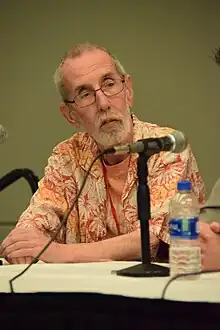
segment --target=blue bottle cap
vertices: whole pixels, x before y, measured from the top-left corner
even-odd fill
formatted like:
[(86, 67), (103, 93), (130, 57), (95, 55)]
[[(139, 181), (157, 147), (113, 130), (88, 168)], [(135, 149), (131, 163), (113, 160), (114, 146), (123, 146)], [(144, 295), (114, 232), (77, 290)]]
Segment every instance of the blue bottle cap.
[(183, 180), (177, 183), (177, 187), (178, 191), (190, 191), (192, 188), (192, 183), (189, 181), (187, 180)]

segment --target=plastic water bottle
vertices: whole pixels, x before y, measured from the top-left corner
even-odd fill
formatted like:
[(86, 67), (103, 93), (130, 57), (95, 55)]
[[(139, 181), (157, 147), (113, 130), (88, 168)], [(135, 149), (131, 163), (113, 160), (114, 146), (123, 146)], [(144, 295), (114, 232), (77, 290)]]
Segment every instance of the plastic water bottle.
[[(178, 182), (177, 187), (177, 193), (171, 201), (170, 204), (169, 216), (170, 236), (171, 241), (170, 244), (169, 258), (170, 264), (170, 276), (191, 272), (196, 272), (201, 270), (201, 256), (198, 238), (199, 205), (196, 197), (192, 191), (192, 183), (186, 180)], [(190, 278), (189, 276), (184, 278)]]

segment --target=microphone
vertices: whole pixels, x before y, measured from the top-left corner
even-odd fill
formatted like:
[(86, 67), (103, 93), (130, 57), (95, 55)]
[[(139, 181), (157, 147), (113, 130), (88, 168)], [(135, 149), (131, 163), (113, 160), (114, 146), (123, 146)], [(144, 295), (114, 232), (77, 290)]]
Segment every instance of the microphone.
[(136, 141), (138, 142), (121, 145), (106, 149), (103, 154), (115, 154), (117, 155), (131, 153), (144, 153), (149, 156), (158, 153), (162, 151), (168, 151), (174, 153), (180, 153), (186, 149), (188, 143), (187, 139), (183, 133), (179, 131), (173, 131), (173, 132), (164, 137), (154, 138), (148, 138)]
[(0, 124), (0, 144), (6, 140), (8, 136), (8, 132), (7, 131), (4, 127), (4, 126)]

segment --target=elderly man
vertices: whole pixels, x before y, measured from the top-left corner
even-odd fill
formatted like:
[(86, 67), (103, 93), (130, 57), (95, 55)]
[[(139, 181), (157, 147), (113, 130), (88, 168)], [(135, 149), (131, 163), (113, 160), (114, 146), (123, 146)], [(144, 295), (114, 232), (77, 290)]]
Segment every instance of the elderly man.
[[(113, 146), (131, 142), (143, 138), (164, 136), (171, 132), (171, 128), (163, 128), (156, 125), (139, 121), (131, 111), (133, 100), (133, 91), (131, 78), (125, 71), (117, 59), (106, 49), (101, 46), (90, 44), (80, 44), (71, 49), (64, 57), (55, 74), (55, 82), (62, 98), (60, 109), (66, 120), (77, 128), (83, 127), (85, 133), (76, 133), (69, 139), (57, 145), (49, 159), (44, 178), (40, 181), (38, 190), (33, 197), (28, 208), (21, 216), (16, 227), (2, 243), (2, 254), (11, 263), (28, 263), (43, 247), (59, 225), (61, 217), (66, 213), (81, 185), (90, 164), (98, 152)], [(137, 154), (128, 155), (107, 155), (97, 161), (92, 169), (85, 186), (75, 208), (71, 212), (65, 227), (57, 238), (42, 255), (41, 260), (48, 262), (81, 262), (105, 260), (130, 260), (141, 257), (139, 221), (137, 215), (137, 202), (136, 198), (137, 186), (136, 164)], [(149, 184), (151, 192), (152, 218), (150, 222), (150, 241), (152, 258), (156, 257), (160, 242), (169, 243), (167, 216), (169, 202), (175, 193), (177, 181), (185, 179), (192, 181), (194, 191), (201, 204), (204, 200), (204, 188), (195, 159), (189, 146), (180, 154), (163, 153), (152, 156), (148, 162), (149, 172)]]

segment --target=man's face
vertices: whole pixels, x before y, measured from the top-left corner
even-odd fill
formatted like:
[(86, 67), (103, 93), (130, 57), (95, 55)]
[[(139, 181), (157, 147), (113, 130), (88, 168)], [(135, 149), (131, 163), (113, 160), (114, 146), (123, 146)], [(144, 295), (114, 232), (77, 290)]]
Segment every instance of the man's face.
[[(91, 91), (98, 90), (96, 93), (96, 100), (93, 104), (82, 107), (78, 107), (75, 103), (69, 106), (65, 105), (61, 105), (61, 110), (66, 119), (73, 124), (79, 124), (83, 126), (89, 135), (93, 137), (101, 149), (110, 147), (119, 144), (128, 142), (132, 140), (133, 126), (130, 111), (133, 99), (133, 93), (131, 79), (126, 75), (124, 84), (119, 81), (122, 79), (116, 69), (112, 59), (108, 54), (100, 50), (86, 51), (78, 57), (66, 60), (63, 66), (64, 86), (70, 91), (68, 100), (73, 100), (78, 94), (80, 101), (86, 99)], [(113, 81), (121, 83), (121, 89), (116, 95), (106, 96), (100, 88), (104, 90), (111, 88)]]

